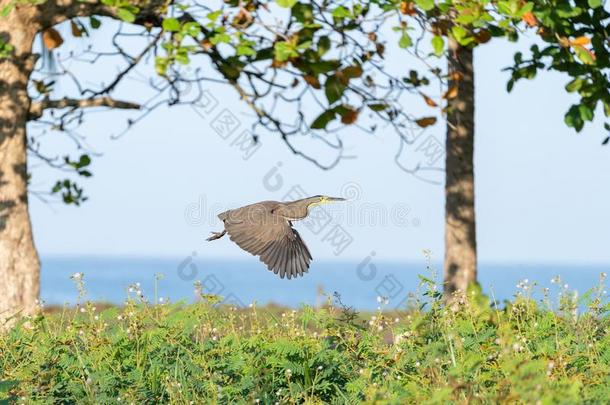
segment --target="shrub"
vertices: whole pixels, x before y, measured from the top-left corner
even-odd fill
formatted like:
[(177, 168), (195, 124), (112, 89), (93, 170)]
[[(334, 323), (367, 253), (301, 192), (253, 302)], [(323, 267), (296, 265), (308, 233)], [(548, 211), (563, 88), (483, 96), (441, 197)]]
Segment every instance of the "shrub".
[(100, 310), (91, 302), (26, 319), (0, 335), (0, 400), (27, 403), (281, 403), (512, 403), (608, 403), (610, 382), (610, 343), (608, 305), (601, 287), (592, 290), (578, 301), (568, 290), (562, 291), (554, 308), (547, 293), (541, 301), (532, 298), (532, 284), (524, 283), (513, 301), (505, 303), (502, 309), (490, 302), (476, 287), (447, 307), (431, 281), (421, 278), (428, 289), (421, 297), (413, 297), (405, 311), (358, 314), (340, 303), (316, 309), (305, 306), (297, 310), (274, 308), (236, 308), (217, 305), (218, 298), (202, 295), (200, 302), (153, 305), (140, 298), (129, 298), (123, 306)]

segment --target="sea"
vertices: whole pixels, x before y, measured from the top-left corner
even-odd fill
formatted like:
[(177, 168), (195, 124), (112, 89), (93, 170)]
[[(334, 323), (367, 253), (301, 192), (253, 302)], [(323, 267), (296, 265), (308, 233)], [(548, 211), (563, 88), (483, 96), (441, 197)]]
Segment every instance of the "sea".
[[(314, 261), (306, 276), (295, 279), (281, 279), (269, 271), (257, 260), (239, 261), (203, 259), (194, 255), (180, 258), (88, 257), (42, 257), (41, 296), (46, 305), (71, 305), (83, 300), (120, 304), (139, 290), (147, 301), (160, 303), (181, 301), (190, 302), (197, 298), (196, 285), (206, 293), (220, 296), (224, 303), (239, 306), (274, 304), (296, 308), (303, 304), (315, 306), (339, 299), (342, 304), (358, 310), (402, 309), (414, 298), (435, 287), (425, 280), (433, 280), (438, 290), (442, 289), (442, 263), (417, 263), (377, 262), (370, 256), (359, 262)], [(535, 298), (542, 299), (543, 289), (547, 288), (552, 301), (557, 302), (558, 293), (568, 291), (582, 296), (587, 290), (600, 285), (600, 274), (610, 272), (610, 265), (497, 264), (481, 263), (478, 270), (478, 278), (484, 293), (499, 305), (517, 295), (533, 293)], [(79, 289), (73, 275), (81, 272), (85, 295), (79, 298)]]

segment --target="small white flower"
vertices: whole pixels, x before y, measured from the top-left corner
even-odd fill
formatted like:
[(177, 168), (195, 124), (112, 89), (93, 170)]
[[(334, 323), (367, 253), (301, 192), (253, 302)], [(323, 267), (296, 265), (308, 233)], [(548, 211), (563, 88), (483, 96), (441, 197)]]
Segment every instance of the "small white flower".
[(73, 279), (76, 280), (81, 280), (83, 278), (83, 274), (82, 272), (78, 272), (71, 275), (72, 280)]

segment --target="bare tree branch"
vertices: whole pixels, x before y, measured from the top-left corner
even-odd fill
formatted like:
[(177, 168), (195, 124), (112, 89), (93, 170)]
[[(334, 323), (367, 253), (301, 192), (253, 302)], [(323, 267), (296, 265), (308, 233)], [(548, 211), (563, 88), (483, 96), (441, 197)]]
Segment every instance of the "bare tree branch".
[(106, 107), (116, 109), (139, 109), (141, 108), (140, 104), (132, 102), (117, 100), (107, 96), (104, 97), (81, 99), (64, 98), (55, 100), (45, 99), (39, 102), (35, 102), (31, 104), (29, 112), (29, 120), (40, 118), (46, 109), (54, 109), (71, 108), (75, 109), (79, 108)]

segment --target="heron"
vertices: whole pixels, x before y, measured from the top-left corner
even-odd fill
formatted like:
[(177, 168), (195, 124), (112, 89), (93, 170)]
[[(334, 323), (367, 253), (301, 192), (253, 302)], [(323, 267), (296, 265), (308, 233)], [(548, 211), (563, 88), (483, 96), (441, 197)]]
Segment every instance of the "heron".
[(220, 213), (218, 217), (224, 224), (224, 229), (220, 232), (212, 232), (206, 241), (212, 241), (222, 238), (227, 232), (231, 240), (244, 250), (259, 258), (267, 267), (271, 271), (282, 278), (295, 278), (308, 272), (312, 257), (310, 252), (297, 230), (292, 227), (292, 221), (301, 220), (308, 216), (310, 208), (335, 201), (345, 201), (344, 198), (317, 195), (310, 197), (289, 202), (269, 201), (264, 201)]

